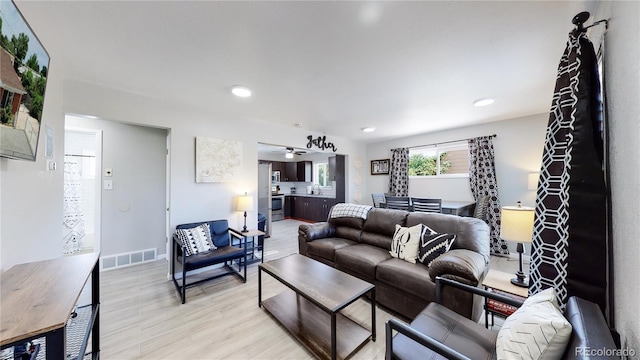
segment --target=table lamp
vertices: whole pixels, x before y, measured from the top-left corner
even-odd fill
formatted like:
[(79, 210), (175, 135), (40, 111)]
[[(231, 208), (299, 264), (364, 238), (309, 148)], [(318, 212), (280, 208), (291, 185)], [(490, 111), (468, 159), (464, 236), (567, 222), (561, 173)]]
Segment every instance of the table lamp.
[(246, 192), (244, 196), (240, 196), (238, 197), (237, 206), (237, 210), (240, 211), (244, 211), (244, 225), (242, 231), (243, 232), (248, 232), (247, 226), (246, 225), (247, 215), (247, 211), (252, 211), (254, 210), (253, 203), (254, 205), (253, 197), (248, 195)]
[(530, 243), (532, 238), (534, 215), (534, 208), (528, 207), (523, 207), (519, 201), (516, 206), (508, 206), (502, 207), (501, 216), (501, 226), (500, 237), (504, 240), (517, 242), (517, 251), (519, 254), (519, 270), (515, 273), (516, 277), (511, 279), (511, 283), (517, 286), (524, 287), (529, 287), (528, 281), (525, 277), (523, 270), (523, 262), (522, 255), (524, 251), (524, 243)]

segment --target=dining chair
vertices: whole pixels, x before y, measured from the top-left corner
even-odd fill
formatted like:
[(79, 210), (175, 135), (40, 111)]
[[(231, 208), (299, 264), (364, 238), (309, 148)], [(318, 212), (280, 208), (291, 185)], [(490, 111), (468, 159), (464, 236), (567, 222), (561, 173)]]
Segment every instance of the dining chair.
[(423, 198), (411, 197), (412, 211), (418, 212), (422, 212), (441, 213), (442, 211), (442, 200), (434, 198)]
[(410, 197), (398, 196), (385, 196), (385, 203), (384, 207), (389, 209), (393, 209), (411, 211), (410, 201)]
[(473, 216), (482, 220), (486, 222), (487, 216), (489, 209), (489, 203), (490, 197), (491, 196), (488, 195), (480, 197), (477, 199), (475, 207), (474, 214)]
[(374, 207), (379, 208), (382, 206), (380, 204), (385, 202), (385, 194), (383, 193), (373, 193), (371, 194), (372, 198)]

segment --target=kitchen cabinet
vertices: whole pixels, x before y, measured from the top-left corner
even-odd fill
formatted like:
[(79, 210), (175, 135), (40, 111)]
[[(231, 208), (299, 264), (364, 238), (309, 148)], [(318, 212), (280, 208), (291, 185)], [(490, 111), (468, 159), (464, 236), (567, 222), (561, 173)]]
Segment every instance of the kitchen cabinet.
[(297, 163), (295, 162), (285, 162), (284, 165), (284, 171), (281, 175), (281, 181), (293, 182), (298, 181), (297, 178)]
[(272, 171), (280, 171), (282, 177), (282, 173), (284, 170), (284, 164), (283, 162), (273, 161), (275, 162), (271, 162), (272, 167)]
[(336, 199), (330, 198), (311, 197), (299, 196), (292, 196), (292, 201), (289, 202), (293, 205), (291, 209), (292, 213), (291, 217), (302, 220), (318, 222), (327, 221), (331, 207), (337, 203)]
[(294, 203), (297, 197), (293, 196), (285, 196), (285, 204), (284, 208), (285, 214), (285, 218), (290, 218), (294, 217)]
[(329, 177), (330, 181), (335, 181), (336, 197), (337, 202), (345, 202), (345, 185), (346, 175), (345, 177), (346, 169), (346, 160), (344, 155), (337, 155), (335, 156), (329, 157), (328, 161), (329, 165)]
[(297, 181), (302, 182), (312, 182), (313, 180), (313, 165), (311, 161), (301, 161), (297, 162)]

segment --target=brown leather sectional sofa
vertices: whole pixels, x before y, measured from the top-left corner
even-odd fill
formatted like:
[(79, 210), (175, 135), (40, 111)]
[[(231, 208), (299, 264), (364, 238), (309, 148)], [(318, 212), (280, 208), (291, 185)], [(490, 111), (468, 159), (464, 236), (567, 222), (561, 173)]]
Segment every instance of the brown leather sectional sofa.
[[(376, 285), (376, 299), (378, 303), (412, 320), (430, 302), (435, 300), (435, 277), (440, 275), (470, 285), (479, 287), (489, 268), (489, 226), (480, 219), (433, 213), (423, 213), (377, 208), (372, 208), (365, 219), (351, 217), (331, 218), (326, 222), (300, 225), (298, 238), (300, 254), (310, 257)], [(392, 257), (389, 252), (396, 224), (409, 227), (422, 223), (439, 233), (456, 234), (456, 239), (450, 251), (438, 257), (429, 268), (419, 262), (415, 264)], [(443, 305), (474, 321), (478, 321), (482, 308), (482, 301), (467, 292), (449, 287), (443, 291)]]

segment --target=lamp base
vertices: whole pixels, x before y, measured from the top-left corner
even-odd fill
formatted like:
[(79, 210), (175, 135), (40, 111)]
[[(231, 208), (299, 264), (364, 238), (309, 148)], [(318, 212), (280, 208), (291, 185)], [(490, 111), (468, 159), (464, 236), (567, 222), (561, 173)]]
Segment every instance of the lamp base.
[(245, 233), (249, 231), (248, 230), (246, 224), (247, 217), (247, 213), (245, 210), (244, 215), (244, 224), (243, 228), (241, 232)]
[(529, 283), (527, 278), (525, 278), (524, 274), (519, 274), (517, 271), (516, 276), (516, 277), (511, 279), (511, 283), (516, 286), (528, 288), (529, 287)]

